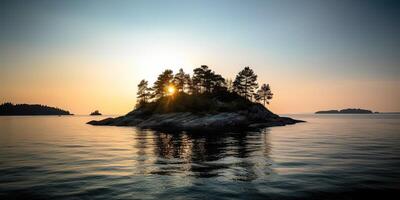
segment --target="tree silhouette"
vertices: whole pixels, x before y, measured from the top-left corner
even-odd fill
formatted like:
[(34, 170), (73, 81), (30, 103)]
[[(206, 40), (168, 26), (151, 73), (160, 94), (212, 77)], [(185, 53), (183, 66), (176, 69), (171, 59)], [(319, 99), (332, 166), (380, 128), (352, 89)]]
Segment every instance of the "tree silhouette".
[(189, 87), (190, 81), (190, 75), (185, 73), (182, 68), (181, 68), (177, 74), (175, 74), (173, 81), (173, 82), (175, 86), (178, 91), (179, 92), (183, 92)]
[(235, 81), (233, 83), (234, 91), (238, 93), (240, 95), (246, 98), (251, 100), (252, 97), (254, 93), (254, 90), (258, 87), (257, 80), (257, 76), (251, 68), (247, 66), (243, 70), (239, 72), (235, 79)]
[(151, 95), (150, 88), (148, 86), (148, 81), (144, 80), (141, 80), (137, 87), (138, 87), (137, 98), (137, 106), (140, 106), (144, 104), (149, 102)]
[(194, 72), (192, 80), (194, 91), (195, 89), (194, 93), (204, 93), (202, 92), (210, 93), (221, 89), (224, 88), (225, 83), (225, 79), (220, 75), (209, 69), (207, 65), (203, 65), (199, 68), (196, 68), (193, 70)]
[(269, 104), (269, 102), (273, 97), (273, 93), (271, 91), (269, 84), (263, 84), (261, 87), (254, 96), (255, 96), (256, 101), (262, 101), (264, 105)]
[(223, 90), (227, 91), (226, 90), (226, 84), (225, 80), (221, 75), (217, 74), (216, 75), (213, 71), (212, 73), (211, 86), (211, 91), (209, 92), (215, 92)]
[(205, 91), (205, 84), (206, 74), (210, 71), (206, 65), (203, 65), (199, 68), (195, 68), (193, 71), (193, 75), (192, 79), (193, 87), (194, 90), (193, 93), (203, 93), (201, 92)]
[(173, 84), (173, 71), (171, 70), (166, 70), (160, 74), (155, 82), (153, 87), (154, 93), (154, 98), (158, 99), (159, 98), (164, 97), (168, 92), (167, 90), (168, 86)]
[(205, 92), (210, 93), (212, 89), (213, 81), (214, 77), (214, 73), (209, 69), (208, 68), (207, 66), (203, 65), (202, 68), (204, 67), (205, 68), (204, 73), (203, 85), (202, 85), (204, 89)]
[(3, 115), (70, 115), (70, 112), (68, 111), (63, 110), (59, 108), (46, 106), (47, 105), (32, 104), (34, 105), (24, 104), (17, 104), (15, 105), (11, 103), (5, 103), (0, 105), (0, 116)]
[(176, 109), (178, 110), (185, 106), (181, 105), (188, 103), (188, 107), (208, 108), (213, 106), (206, 99), (212, 97), (221, 98), (221, 100), (240, 98), (242, 102), (241, 105), (244, 105), (252, 100), (263, 103), (265, 107), (273, 97), (269, 84), (263, 84), (258, 90), (257, 76), (251, 68), (247, 66), (238, 73), (233, 82), (232, 79), (226, 79), (213, 71), (206, 65), (201, 65), (203, 66), (194, 69), (192, 78), (189, 74), (186, 74), (182, 68), (174, 75), (172, 70), (167, 69), (162, 72), (151, 87), (146, 80), (141, 80), (138, 85), (137, 100), (137, 107), (149, 102), (149, 106), (155, 106), (160, 102), (166, 101), (170, 102), (171, 98), (166, 99), (162, 98), (170, 94), (173, 89), (169, 86), (173, 86), (178, 93), (174, 96), (173, 100), (176, 102), (181, 102), (176, 104)]

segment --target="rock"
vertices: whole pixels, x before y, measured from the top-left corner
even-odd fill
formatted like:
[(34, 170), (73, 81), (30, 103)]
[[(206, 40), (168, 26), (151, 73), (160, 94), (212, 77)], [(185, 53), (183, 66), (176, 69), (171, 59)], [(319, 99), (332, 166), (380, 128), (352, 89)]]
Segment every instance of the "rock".
[(301, 121), (279, 116), (271, 112), (261, 104), (252, 102), (236, 94), (224, 92), (226, 93), (208, 94), (201, 94), (196, 96), (192, 96), (187, 94), (181, 94), (175, 97), (172, 102), (167, 97), (159, 99), (158, 101), (149, 103), (134, 110), (123, 116), (115, 118), (108, 118), (103, 120), (87, 122), (88, 124), (97, 125), (126, 126), (134, 126), (145, 129), (170, 130), (195, 131), (215, 130), (220, 131), (228, 131), (238, 129), (257, 129), (272, 126), (280, 126), (297, 123)]
[(97, 110), (96, 110), (89, 115), (103, 115)]
[(88, 124), (95, 125), (111, 125), (118, 119), (116, 118), (105, 118), (107, 119), (99, 120), (100, 121), (93, 120), (88, 122)]
[(200, 115), (186, 112), (178, 113), (155, 114), (145, 117), (132, 113), (130, 115), (114, 118), (107, 118), (102, 120), (96, 121), (95, 120), (88, 122), (88, 124), (95, 125), (129, 126), (136, 126), (145, 129), (168, 130), (184, 130), (188, 131), (203, 130), (230, 130), (238, 128), (245, 128), (256, 129), (274, 126), (285, 126), (283, 125), (298, 123), (303, 121), (293, 119), (285, 117), (280, 117), (272, 113), (264, 113), (254, 108), (253, 112), (247, 112), (247, 117), (243, 112), (237, 113), (229, 112), (225, 112), (213, 114)]

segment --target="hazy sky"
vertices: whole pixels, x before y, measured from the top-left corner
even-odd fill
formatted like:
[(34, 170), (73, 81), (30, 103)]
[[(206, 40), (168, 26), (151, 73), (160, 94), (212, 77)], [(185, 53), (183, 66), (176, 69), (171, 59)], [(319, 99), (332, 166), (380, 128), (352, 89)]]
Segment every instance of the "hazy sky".
[(323, 109), (337, 109), (351, 107), (358, 107), (381, 111), (400, 111), (400, 3), (394, 1), (220, 1), (187, 1), (0, 1), (0, 102), (27, 103), (37, 103), (64, 108), (76, 114), (87, 114), (96, 109), (106, 114), (125, 114), (134, 107), (138, 81), (144, 78), (152, 82), (163, 69), (170, 68), (176, 71), (181, 67), (188, 72), (205, 63), (226, 78), (231, 78), (246, 65), (250, 66), (259, 75), (259, 83), (270, 83), (275, 96), (269, 108), (276, 113), (293, 113), (312, 112)]

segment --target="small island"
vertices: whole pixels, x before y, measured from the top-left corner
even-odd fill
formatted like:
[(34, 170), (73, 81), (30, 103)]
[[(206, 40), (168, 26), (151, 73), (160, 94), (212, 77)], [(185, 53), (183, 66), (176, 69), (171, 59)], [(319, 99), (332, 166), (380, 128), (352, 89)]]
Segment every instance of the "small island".
[(0, 105), (0, 115), (4, 116), (23, 115), (74, 115), (67, 111), (58, 108), (46, 106), (44, 105), (35, 104), (31, 105), (27, 104), (19, 104), (5, 103)]
[[(371, 110), (351, 108), (346, 108), (348, 109), (336, 110), (319, 111), (318, 111), (314, 114), (372, 114), (375, 113), (371, 111)], [(377, 113), (379, 112), (374, 112)]]
[(126, 126), (134, 126), (145, 129), (164, 130), (198, 131), (211, 130), (225, 131), (243, 129), (257, 129), (274, 126), (281, 126), (298, 123), (303, 121), (293, 119), (286, 117), (281, 117), (268, 110), (265, 106), (269, 103), (273, 96), (269, 84), (263, 84), (258, 89), (257, 76), (250, 67), (245, 67), (236, 77), (234, 81), (225, 78), (211, 70), (205, 64), (199, 68), (194, 68), (192, 77), (181, 69), (174, 75), (172, 70), (166, 70), (159, 75), (153, 87), (149, 87), (147, 80), (142, 80), (138, 85), (137, 100), (136, 109), (123, 116), (112, 118), (108, 118), (98, 121), (94, 120), (87, 123), (93, 125)]
[(91, 116), (102, 115), (98, 110), (96, 110), (90, 114)]

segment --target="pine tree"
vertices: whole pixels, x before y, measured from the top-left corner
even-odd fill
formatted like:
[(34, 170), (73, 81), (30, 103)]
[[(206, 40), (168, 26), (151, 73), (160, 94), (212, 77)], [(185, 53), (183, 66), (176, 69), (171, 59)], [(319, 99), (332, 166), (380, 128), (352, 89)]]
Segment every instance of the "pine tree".
[(211, 87), (211, 92), (215, 92), (223, 90), (227, 91), (225, 79), (220, 75), (213, 72), (212, 76)]
[(143, 79), (143, 81), (142, 79), (138, 85), (137, 98), (137, 106), (140, 106), (149, 102), (151, 94), (149, 89), (148, 86), (148, 81), (147, 81)]
[(181, 68), (177, 74), (175, 74), (174, 79), (173, 81), (175, 86), (179, 93), (180, 92), (184, 92), (185, 90), (188, 86), (190, 79), (190, 75), (185, 73), (182, 68)]
[(202, 68), (204, 68), (203, 81), (203, 85), (202, 85), (204, 89), (205, 92), (210, 93), (212, 89), (213, 81), (214, 77), (214, 73), (209, 69), (208, 68), (207, 66), (203, 65)]
[(158, 99), (159, 98), (164, 97), (168, 92), (168, 86), (172, 85), (173, 83), (173, 71), (171, 70), (166, 70), (160, 74), (154, 84), (153, 88), (154, 94), (154, 98)]
[(254, 93), (254, 90), (258, 87), (257, 80), (257, 76), (251, 68), (247, 66), (243, 70), (239, 72), (235, 79), (235, 81), (233, 83), (234, 91), (238, 93), (240, 95), (246, 98), (251, 100), (252, 97)]
[(193, 86), (195, 90), (194, 93), (201, 93), (205, 91), (206, 91), (206, 85), (207, 85), (206, 81), (206, 77), (209, 72), (211, 72), (212, 71), (208, 69), (208, 66), (204, 65), (203, 65), (199, 68), (195, 68), (193, 71), (193, 75), (192, 79), (193, 83)]
[(195, 68), (194, 71), (192, 81), (195, 92), (200, 93), (205, 92), (210, 93), (217, 90), (222, 89), (225, 84), (225, 79), (220, 75), (209, 69), (207, 65), (203, 65), (199, 68)]
[(273, 93), (271, 91), (269, 84), (263, 84), (259, 90), (257, 91), (258, 101), (262, 101), (264, 105), (269, 104), (270, 101), (273, 97)]

